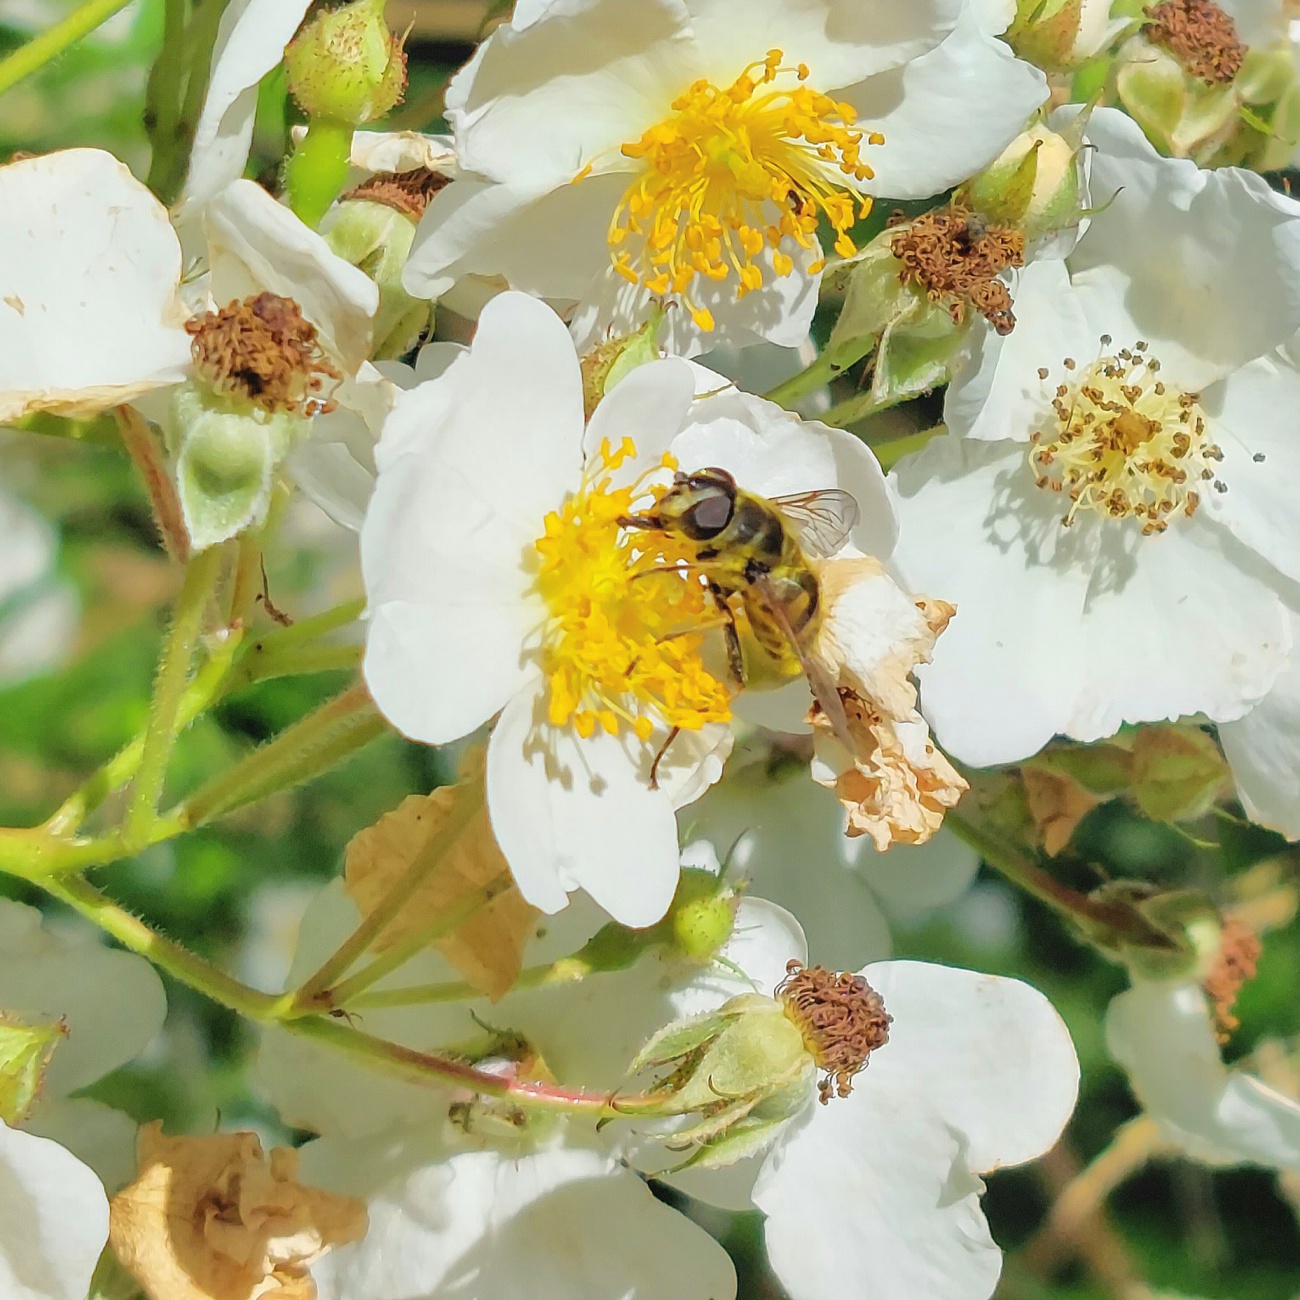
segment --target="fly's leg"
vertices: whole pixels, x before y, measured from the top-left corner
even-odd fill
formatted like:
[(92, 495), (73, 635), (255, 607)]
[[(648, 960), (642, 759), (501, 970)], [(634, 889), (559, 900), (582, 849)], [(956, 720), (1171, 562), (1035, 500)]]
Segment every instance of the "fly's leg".
[(708, 590), (724, 620), (724, 632), (729, 668), (734, 683), (739, 689), (746, 685), (746, 675), (741, 644), (736, 624), (735, 615), (724, 589), (715, 582), (709, 581)]

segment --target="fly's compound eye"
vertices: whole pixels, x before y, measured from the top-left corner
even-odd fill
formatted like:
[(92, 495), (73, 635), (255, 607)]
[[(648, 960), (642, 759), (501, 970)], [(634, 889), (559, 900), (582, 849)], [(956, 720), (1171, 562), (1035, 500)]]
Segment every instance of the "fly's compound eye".
[(730, 522), (735, 501), (729, 496), (718, 491), (704, 496), (687, 511), (684, 520), (687, 532), (693, 539), (704, 540), (717, 536)]

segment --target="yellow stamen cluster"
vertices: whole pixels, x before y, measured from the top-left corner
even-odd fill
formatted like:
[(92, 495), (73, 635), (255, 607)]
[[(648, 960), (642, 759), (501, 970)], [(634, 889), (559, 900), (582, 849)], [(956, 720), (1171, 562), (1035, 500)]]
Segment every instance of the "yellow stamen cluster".
[[(1074, 384), (1059, 384), (1043, 427), (1032, 433), (1029, 460), (1039, 486), (1065, 494), (1071, 501), (1063, 522), (1071, 525), (1079, 509), (1090, 509), (1108, 518), (1139, 520), (1144, 536), (1165, 531), (1174, 515), (1193, 516), (1201, 501), (1201, 484), (1212, 481), (1216, 490), (1227, 490), (1215, 478), (1215, 465), (1223, 455), (1212, 441), (1198, 395), (1183, 392), (1160, 379), (1160, 362), (1147, 355), (1147, 343), (1140, 343), (1095, 361)], [(1076, 370), (1075, 360), (1065, 359), (1066, 370)], [(1112, 339), (1102, 335), (1102, 347), (1108, 347)]]
[(690, 293), (698, 278), (721, 283), (734, 274), (738, 299), (764, 284), (760, 255), (770, 247), (772, 268), (779, 277), (792, 274), (795, 260), (781, 246), (787, 238), (807, 250), (815, 247), (819, 214), (823, 214), (837, 233), (836, 251), (847, 258), (857, 251), (848, 231), (870, 208), (870, 199), (856, 193), (856, 185), (874, 176), (859, 154), (863, 143), (883, 144), (883, 137), (856, 129), (854, 109), (806, 86), (808, 67), (783, 68), (781, 50), (772, 50), (765, 60), (752, 64), (725, 90), (702, 78), (671, 104), (674, 115), (621, 148), (625, 156), (646, 163), (617, 208), (608, 233), (615, 269), (631, 283), (643, 285), (656, 295), (681, 297), (702, 330), (714, 328), (713, 316)]
[(559, 511), (547, 515), (544, 534), (535, 544), (541, 561), (536, 584), (550, 614), (543, 634), (542, 665), (549, 684), (548, 721), (555, 726), (571, 725), (584, 738), (599, 728), (614, 736), (627, 727), (644, 742), (661, 726), (693, 730), (730, 718), (730, 693), (706, 668), (699, 650), (704, 630), (718, 619), (700, 579), (679, 566), (689, 557), (665, 536), (625, 530), (619, 522), (655, 491), (648, 482), (661, 468), (629, 484), (615, 485), (612, 475), (636, 450), (628, 439), (618, 449), (603, 445), (580, 486)]

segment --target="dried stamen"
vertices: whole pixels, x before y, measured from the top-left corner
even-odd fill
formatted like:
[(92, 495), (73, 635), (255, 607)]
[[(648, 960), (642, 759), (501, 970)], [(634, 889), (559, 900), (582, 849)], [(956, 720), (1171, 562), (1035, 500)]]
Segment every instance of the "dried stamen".
[(1262, 947), (1259, 939), (1245, 924), (1233, 917), (1223, 923), (1218, 954), (1201, 985), (1213, 1008), (1217, 1037), (1221, 1043), (1227, 1042), (1240, 1023), (1233, 1010), (1241, 989), (1254, 977)]
[(342, 196), (344, 200), (353, 199), (369, 201), (389, 206), (418, 222), (432, 198), (450, 182), (450, 178), (423, 166), (401, 172), (382, 172), (372, 175), (359, 185)]
[(955, 324), (962, 324), (970, 307), (984, 316), (999, 334), (1008, 334), (1015, 326), (1010, 290), (998, 277), (1007, 268), (1024, 266), (1024, 234), (1011, 228), (993, 225), (957, 205), (923, 214), (893, 235), (890, 249), (904, 267), (901, 278), (923, 290), (931, 301), (945, 302)]
[(1230, 83), (1240, 70), (1247, 48), (1239, 38), (1234, 19), (1212, 0), (1164, 0), (1150, 9), (1144, 32), (1150, 42), (1165, 48), (1189, 74), (1212, 86)]
[(333, 409), (333, 403), (313, 397), (322, 387), (322, 378), (341, 380), (342, 374), (324, 357), (317, 340), (317, 330), (303, 318), (297, 303), (266, 291), (215, 311), (202, 313), (185, 324), (193, 339), (191, 349), (195, 370), (216, 392), (228, 398), (245, 401), (271, 413), (288, 412), (309, 415)]
[(775, 991), (787, 1014), (800, 1031), (811, 1055), (824, 1075), (817, 1086), (822, 1104), (828, 1103), (832, 1096), (847, 1097), (852, 1090), (852, 1078), (865, 1067), (872, 1052), (887, 1044), (892, 1018), (886, 1013), (883, 1000), (861, 975), (831, 972), (821, 967), (805, 967), (795, 959), (788, 963), (786, 976)]

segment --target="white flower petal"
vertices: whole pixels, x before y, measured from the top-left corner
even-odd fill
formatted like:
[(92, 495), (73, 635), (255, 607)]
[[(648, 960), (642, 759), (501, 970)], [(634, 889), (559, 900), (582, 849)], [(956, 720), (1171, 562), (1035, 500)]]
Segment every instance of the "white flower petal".
[(681, 0), (640, 0), (632, 7), (619, 0), (562, 0), (519, 29), (509, 24), (496, 30), (448, 86), (446, 115), (454, 131), (460, 164), (467, 170), (496, 181), (551, 186), (568, 182), (588, 164), (605, 154), (620, 162), (619, 146), (639, 139), (647, 128), (671, 115), (670, 104), (700, 73), (692, 71), (693, 49)]
[(965, 895), (978, 873), (980, 861), (976, 852), (950, 832), (942, 830), (923, 845), (898, 844), (883, 853), (876, 851), (866, 835), (846, 842), (846, 853), (852, 858), (856, 855), (856, 869), (874, 891), (891, 917), (903, 920), (914, 920), (933, 910), (947, 906)]
[(585, 741), (568, 729), (548, 726), (544, 691), (521, 691), (504, 709), (489, 743), (487, 770), (488, 801), (494, 832), (523, 896), (540, 909), (554, 914), (565, 906), (568, 893), (582, 888), (618, 922), (633, 927), (651, 926), (665, 914), (678, 880), (677, 830), (669, 792), (649, 789), (648, 773), (654, 747), (600, 732)]
[(191, 340), (183, 328), (187, 314), (180, 300), (181, 250), (164, 209), (115, 157), (96, 149), (76, 149), (12, 162), (0, 169), (0, 243), (6, 251), (0, 278), (0, 421), (9, 422), (35, 409), (86, 415), (182, 379), (188, 370)]
[(104, 1190), (93, 1173), (54, 1142), (0, 1124), (0, 1291), (7, 1300), (84, 1300), (92, 1274), (108, 1238), (109, 1207)]
[[(924, 198), (954, 186), (997, 158), (1048, 96), (1047, 80), (1039, 70), (1016, 58), (1006, 44), (984, 30), (974, 12), (967, 7), (954, 30), (938, 48), (893, 71), (848, 89), (843, 95), (857, 110), (863, 127), (884, 134), (884, 145), (867, 148), (863, 156), (876, 175), (868, 185), (872, 193), (895, 199)], [(897, 6), (907, 12), (915, 6)]]
[[(1110, 284), (1168, 377), (1193, 392), (1287, 340), (1300, 326), (1300, 205), (1272, 191), (1260, 176), (1235, 168), (1204, 170), (1189, 161), (1159, 157), (1134, 121), (1117, 110), (1101, 108), (1091, 116), (1086, 136), (1095, 149), (1091, 159), (1091, 190), (1096, 212), (1069, 260), (1076, 285)], [(1115, 335), (1119, 347), (1136, 341)]]
[(1204, 507), (1242, 542), (1294, 580), (1300, 580), (1300, 524), (1290, 486), (1300, 475), (1300, 439), (1295, 416), (1300, 407), (1300, 371), (1280, 357), (1263, 357), (1233, 373), (1222, 386), (1216, 410), (1207, 394), (1212, 438), (1224, 454), (1217, 476), (1228, 491), (1206, 493)]
[(501, 277), (510, 287), (560, 302), (581, 299), (610, 263), (607, 235), (610, 219), (626, 188), (626, 177), (616, 174), (593, 176), (541, 192), (469, 178), (456, 181), (439, 192), (424, 212), (402, 282), (413, 295), (439, 298), (459, 276)]
[(341, 361), (345, 371), (354, 375), (369, 355), (371, 326), (378, 303), (378, 288), (366, 274), (337, 256), (323, 239), (253, 181), (237, 180), (213, 197), (202, 212), (209, 247), (212, 295), (219, 306), (264, 289), (297, 302), (307, 320), (318, 329), (325, 350)]
[(1219, 735), (1243, 804), (1250, 818), (1293, 839), (1300, 839), (1300, 651), (1300, 619), (1293, 613), (1291, 618), (1293, 653), (1267, 695), (1239, 720), (1219, 726)]
[(542, 611), (531, 599), (526, 554), (543, 531), (545, 517), (578, 482), (583, 428), (581, 375), (565, 326), (547, 306), (522, 294), (503, 294), (485, 308), (472, 348), (439, 377), (400, 397), (375, 453), (380, 473), (362, 534), (362, 563), (372, 618), (365, 663), (365, 677), (381, 709), (406, 734), (429, 743), (444, 743), (479, 726), (521, 688), (531, 672), (521, 652)]
[(88, 1098), (42, 1098), (23, 1122), (24, 1130), (56, 1142), (93, 1171), (111, 1194), (135, 1178), (137, 1166), (136, 1156), (138, 1125), (124, 1112)]
[[(753, 263), (762, 271), (763, 286), (738, 299), (735, 277), (716, 282), (701, 277), (690, 287), (691, 302), (713, 315), (714, 329), (702, 330), (684, 304), (675, 302), (666, 316), (660, 338), (661, 346), (674, 355), (694, 356), (723, 344), (745, 346), (764, 341), (784, 346), (798, 346), (807, 336), (817, 304), (822, 275), (808, 269), (824, 256), (815, 238), (807, 249), (787, 238), (781, 248), (793, 261), (795, 269), (786, 277), (775, 274), (772, 249), (766, 246)], [(591, 243), (605, 253), (602, 267), (573, 314), (574, 337), (582, 349), (594, 346), (607, 336), (632, 333), (649, 319), (659, 300), (646, 287), (630, 283), (610, 267), (602, 229), (598, 236), (602, 244)], [(616, 201), (622, 197), (624, 182), (619, 177), (598, 178)]]
[(1106, 1016), (1107, 1042), (1111, 1053), (1128, 1072), (1134, 1093), (1167, 1134), (1195, 1159), (1214, 1164), (1252, 1163), (1277, 1168), (1300, 1167), (1300, 1105), (1242, 1072), (1227, 1070), (1222, 1061), (1204, 994), (1196, 984), (1171, 981), (1141, 981), (1112, 1000)]
[[(313, 1268), (321, 1300), (443, 1300), (472, 1293), (479, 1300), (510, 1300), (524, 1294), (540, 1300), (726, 1300), (735, 1295), (735, 1275), (726, 1253), (704, 1231), (654, 1197), (643, 1181), (606, 1153), (557, 1147), (512, 1158), (496, 1151), (463, 1151), (449, 1156), (428, 1144), (427, 1164), (413, 1166), (408, 1156), (369, 1197), (370, 1228), (364, 1241), (333, 1250)], [(320, 1174), (325, 1154), (307, 1149), (304, 1172)], [(336, 1169), (348, 1172), (356, 1159), (346, 1152), (331, 1161)]]
[(1057, 1012), (1040, 992), (1021, 981), (926, 963), (893, 961), (868, 966), (863, 972), (893, 1018), (889, 1043), (872, 1055), (864, 1077), (868, 1088), (925, 1098), (947, 1123), (965, 1136), (964, 1161), (971, 1170), (982, 1173), (1032, 1160), (1054, 1145), (1074, 1109), (1080, 1071), (1070, 1035)]
[(588, 460), (596, 455), (605, 441), (616, 451), (625, 438), (632, 438), (636, 448), (636, 467), (651, 467), (660, 460), (684, 425), (695, 398), (695, 372), (680, 359), (670, 358), (638, 366), (606, 393), (593, 414), (584, 437), (584, 452)]
[[(1035, 260), (1015, 276), (1012, 288), (1017, 327), (1005, 337), (980, 324), (969, 332), (945, 398), (944, 419), (951, 433), (991, 440), (1027, 440), (1050, 406), (1056, 385), (1061, 381), (1062, 362), (1068, 357), (1086, 365), (1097, 353), (1098, 339), (1072, 286), (1067, 268), (1059, 259)], [(1039, 369), (1049, 369), (1048, 379), (1039, 378)]]
[(234, 0), (223, 13), (213, 47), (207, 93), (195, 131), (189, 170), (180, 206), (181, 220), (186, 219), (243, 173), (252, 142), (258, 85), (262, 78), (280, 63), (285, 49), (305, 15), (309, 0)]
[(1002, 1261), (979, 1205), (980, 1182), (963, 1163), (961, 1139), (943, 1117), (912, 1091), (872, 1086), (873, 1061), (848, 1097), (812, 1109), (801, 1129), (789, 1136), (778, 1156), (771, 1157), (754, 1191), (755, 1202), (768, 1216), (765, 1231), (769, 1262), (793, 1300), (986, 1300), (994, 1292)]
[(770, 49), (781, 50), (790, 64), (805, 63), (810, 69), (809, 85), (824, 92), (847, 86), (921, 56), (940, 42), (956, 23), (962, 0), (916, 0), (902, 5), (886, 0), (685, 0), (706, 74), (718, 85), (729, 85), (749, 64), (762, 60)]
[(0, 945), (0, 1008), (20, 1018), (30, 1017), (44, 1023), (62, 1018), (67, 1021), (67, 1037), (57, 1046), (44, 1084), (52, 1096), (63, 1096), (87, 1086), (136, 1057), (160, 1030), (166, 1015), (166, 999), (161, 981), (149, 962), (133, 954), (105, 947), (91, 934), (71, 939), (51, 934), (34, 923), (30, 908), (0, 899), (0, 913), (10, 934), (21, 928), (25, 938)]

